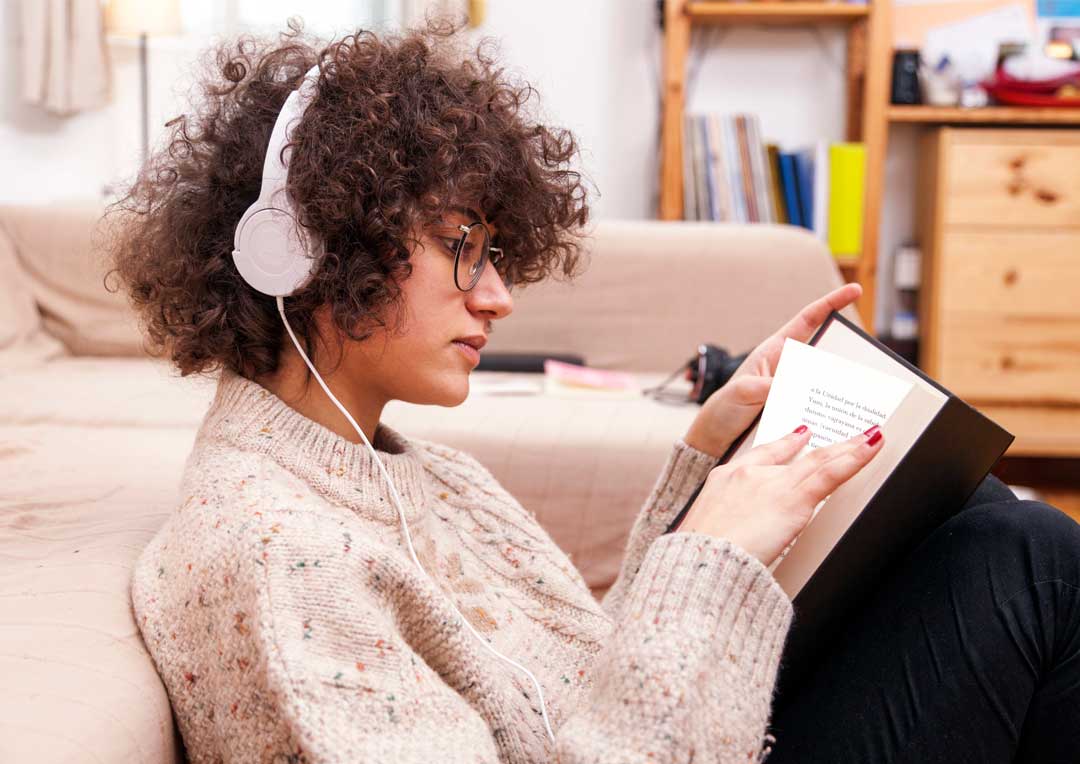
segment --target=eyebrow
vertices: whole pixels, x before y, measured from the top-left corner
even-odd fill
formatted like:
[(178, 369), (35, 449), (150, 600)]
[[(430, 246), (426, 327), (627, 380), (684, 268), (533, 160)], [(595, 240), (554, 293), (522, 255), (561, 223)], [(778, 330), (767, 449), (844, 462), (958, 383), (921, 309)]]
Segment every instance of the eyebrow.
[(472, 222), (482, 222), (482, 215), (474, 209), (461, 206), (452, 206), (448, 208), (452, 211), (460, 213), (467, 216), (472, 216)]

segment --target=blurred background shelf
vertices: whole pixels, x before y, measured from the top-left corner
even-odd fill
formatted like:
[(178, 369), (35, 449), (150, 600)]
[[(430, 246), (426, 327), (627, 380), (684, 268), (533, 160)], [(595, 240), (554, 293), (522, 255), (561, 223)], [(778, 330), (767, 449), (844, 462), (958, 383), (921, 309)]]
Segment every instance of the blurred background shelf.
[(833, 2), (723, 2), (698, 0), (687, 3), (685, 13), (693, 21), (702, 23), (717, 22), (728, 23), (734, 21), (783, 24), (796, 22), (843, 23), (867, 17), (869, 11), (867, 5)]
[(891, 39), (889, 33), (890, 1), (872, 0), (862, 3), (786, 1), (720, 2), (713, 0), (664, 0), (664, 37), (659, 219), (678, 220), (683, 216), (683, 161), (682, 128), (686, 102), (687, 69), (692, 27), (703, 25), (741, 25), (745, 24), (806, 25), (842, 24), (846, 27), (847, 48), (845, 82), (848, 96), (845, 118), (845, 139), (866, 144), (865, 198), (861, 257), (837, 262), (844, 279), (860, 283), (865, 289), (857, 307), (864, 327), (873, 334), (876, 292), (878, 238), (888, 121), (884, 112), (889, 99)]
[(995, 106), (980, 108), (938, 107), (920, 105), (914, 106), (904, 106), (890, 105), (887, 110), (888, 120), (894, 123), (947, 124), (1061, 125), (1080, 125), (1080, 108), (1044, 108)]

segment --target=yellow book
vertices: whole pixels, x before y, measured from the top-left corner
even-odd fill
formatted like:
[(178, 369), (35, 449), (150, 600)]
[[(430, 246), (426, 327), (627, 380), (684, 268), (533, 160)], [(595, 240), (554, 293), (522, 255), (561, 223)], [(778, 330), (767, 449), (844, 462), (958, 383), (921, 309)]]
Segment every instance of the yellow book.
[(829, 248), (837, 259), (857, 258), (861, 254), (865, 187), (865, 146), (861, 143), (839, 143), (829, 146), (829, 186), (827, 231)]

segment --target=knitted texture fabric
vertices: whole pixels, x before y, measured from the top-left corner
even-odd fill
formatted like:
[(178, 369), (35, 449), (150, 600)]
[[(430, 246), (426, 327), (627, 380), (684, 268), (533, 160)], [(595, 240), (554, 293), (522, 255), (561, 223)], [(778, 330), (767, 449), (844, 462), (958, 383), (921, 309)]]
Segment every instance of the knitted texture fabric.
[[(599, 604), (578, 571), (532, 516), (472, 457), (453, 448), (403, 436), (381, 423), (372, 442), (398, 490), (423, 574), (411, 560), (392, 495), (365, 445), (350, 442), (300, 414), (258, 384), (225, 370), (184, 469), (179, 505), (138, 558), (131, 590), (136, 621), (169, 696), (189, 759), (194, 762), (418, 762), (598, 762), (745, 762), (760, 759), (780, 655), (793, 610), (789, 600), (762, 564), (726, 540), (698, 533), (662, 533), (716, 460), (678, 440), (632, 528), (620, 575)], [(556, 741), (553, 745), (545, 732), (535, 687), (526, 675), (493, 656), (461, 622), (451, 602), (492, 647), (529, 668), (540, 682)]]

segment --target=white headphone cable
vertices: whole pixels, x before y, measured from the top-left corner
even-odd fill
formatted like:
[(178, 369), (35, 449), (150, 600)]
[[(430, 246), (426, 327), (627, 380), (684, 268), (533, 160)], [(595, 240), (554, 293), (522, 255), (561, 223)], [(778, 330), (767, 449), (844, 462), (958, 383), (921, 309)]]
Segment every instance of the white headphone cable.
[[(434, 584), (435, 582), (423, 567), (416, 556), (403, 508), (397, 490), (379, 457), (364, 433), (349, 413), (333, 394), (323, 380), (301, 347), (286, 318), (282, 296), (276, 296), (276, 303), (284, 324), (294, 345), (328, 397), (344, 415), (360, 436), (375, 460), (390, 489), (401, 519), (402, 526), (411, 557), (422, 573)], [(524, 666), (497, 651), (480, 635), (460, 612), (454, 603), (449, 603), (464, 624), (476, 637), (481, 644), (497, 657), (525, 673), (533, 683), (537, 691), (541, 712), (547, 734), (553, 745), (556, 740), (549, 721), (541, 686), (535, 676)]]

